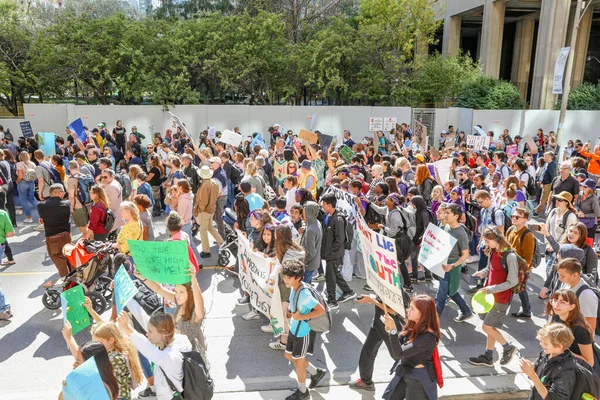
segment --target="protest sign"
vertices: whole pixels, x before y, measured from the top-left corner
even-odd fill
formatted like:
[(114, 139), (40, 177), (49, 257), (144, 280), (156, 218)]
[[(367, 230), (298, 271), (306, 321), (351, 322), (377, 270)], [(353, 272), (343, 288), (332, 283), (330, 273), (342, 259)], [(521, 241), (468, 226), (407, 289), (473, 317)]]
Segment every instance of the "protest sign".
[(513, 159), (518, 157), (518, 145), (516, 144), (506, 145), (506, 153), (509, 159)]
[(452, 158), (448, 158), (437, 161), (433, 163), (434, 166), (437, 171), (436, 175), (441, 181), (442, 185), (446, 183), (446, 182), (450, 180), (450, 174), (452, 163)]
[(447, 232), (430, 222), (423, 236), (418, 258), (418, 262), (434, 274), (443, 277), (445, 272), (442, 267), (442, 264), (446, 264), (450, 253), (457, 240)]
[(426, 141), (427, 135), (427, 129), (425, 125), (424, 125), (420, 122), (416, 120), (415, 121), (415, 130), (413, 135), (412, 142), (413, 148), (425, 148), (424, 146)]
[[(312, 131), (315, 123), (316, 121), (317, 113), (316, 113), (311, 116), (311, 121), (309, 129), (309, 131)], [(282, 131), (283, 132), (285, 132), (284, 128)]]
[(68, 320), (72, 327), (72, 333), (75, 334), (87, 327), (91, 324), (88, 312), (83, 305), (85, 301), (84, 291), (82, 286), (78, 285), (61, 293), (61, 305), (63, 312), (63, 319), (66, 323)]
[(340, 155), (344, 158), (346, 162), (350, 163), (352, 158), (356, 155), (354, 151), (349, 147), (347, 145), (343, 145), (338, 151)]
[(331, 145), (334, 138), (333, 136), (323, 134), (319, 134), (319, 143), (321, 146), (322, 150), (326, 155), (328, 152), (328, 150)]
[(265, 142), (262, 136), (258, 133), (256, 133), (253, 139), (250, 144), (250, 147), (253, 148), (257, 145), (260, 145), (262, 149), (268, 149), (268, 147)]
[(566, 66), (570, 51), (570, 47), (564, 47), (560, 49), (560, 52), (555, 64), (554, 77), (553, 94), (563, 94), (563, 79), (565, 66)]
[(25, 122), (20, 122), (21, 132), (22, 130), (23, 137), (27, 138), (35, 136), (34, 135), (34, 133), (32, 129), (30, 121), (23, 121)]
[(477, 126), (474, 126), (475, 131), (480, 135), (483, 136), (487, 136), (486, 132), (479, 126), (475, 125)]
[(383, 118), (370, 118), (369, 121), (369, 131), (371, 132), (375, 132), (381, 130), (383, 130)]
[(155, 132), (155, 128), (154, 125), (150, 125), (148, 129), (150, 134), (153, 135), (154, 135), (156, 131)]
[(64, 400), (111, 400), (101, 378), (94, 356), (92, 356), (67, 375), (62, 391)]
[(224, 143), (229, 144), (235, 147), (238, 147), (242, 141), (242, 137), (241, 135), (227, 129), (222, 132), (221, 139), (220, 137), (219, 141)]
[(117, 313), (120, 313), (130, 300), (137, 294), (138, 290), (125, 269), (124, 266), (121, 265), (114, 278), (114, 286), (115, 304), (117, 309)]
[(487, 136), (482, 136), (468, 135), (467, 138), (467, 148), (471, 150), (485, 150), (489, 149), (491, 138), (486, 135)]
[(456, 141), (456, 135), (455, 133), (449, 134), (451, 133), (447, 133), (445, 139), (446, 139), (444, 142), (444, 146), (446, 149), (455, 147)]
[(305, 129), (301, 129), (298, 136), (302, 140), (311, 144), (315, 144), (317, 143), (319, 138), (318, 134), (312, 132)]
[(38, 142), (39, 146), (44, 152), (44, 156), (50, 156), (54, 155), (56, 150), (55, 145), (55, 133), (51, 132), (38, 132)]
[(74, 121), (69, 125), (67, 129), (75, 133), (78, 139), (83, 143), (86, 141), (87, 137), (82, 120), (79, 117), (78, 119)]
[(344, 210), (348, 216), (348, 220), (350, 224), (355, 224), (356, 218), (360, 213), (357, 205), (355, 201), (356, 196), (337, 188), (333, 186), (329, 186), (329, 191), (334, 194), (337, 200), (336, 208)]
[(238, 229), (238, 245), (239, 277), (242, 289), (249, 294), (252, 306), (260, 312), (269, 318), (275, 336), (281, 335), (284, 331), (283, 327), (284, 321), (283, 316), (283, 312), (278, 285), (278, 273), (279, 269), (274, 258), (267, 258), (261, 252), (253, 251), (250, 247), (250, 243), (246, 237)]
[(531, 136), (526, 136), (524, 139), (530, 150), (531, 154), (537, 154), (538, 152), (538, 146), (535, 141)]
[(357, 224), (358, 240), (362, 249), (362, 253), (367, 272), (367, 283), (382, 300), (385, 304), (403, 317), (405, 317), (405, 307), (402, 294), (402, 284), (400, 271), (396, 254), (394, 239), (375, 232), (369, 228), (360, 213), (357, 218)]
[(170, 114), (174, 121), (173, 122), (173, 128), (175, 129), (178, 127), (180, 127), (182, 132), (191, 139), (191, 136), (188, 131), (184, 124), (181, 121), (178, 116), (177, 116), (170, 111), (167, 112)]
[(157, 283), (168, 284), (184, 284), (190, 282), (191, 278), (189, 275), (190, 263), (188, 252), (188, 243), (182, 240), (178, 241), (154, 241), (128, 240), (130, 251), (137, 270), (143, 277)]
[(217, 128), (213, 126), (209, 126), (208, 128), (208, 132), (207, 137), (208, 139), (213, 140), (216, 136)]
[(388, 117), (384, 118), (383, 126), (383, 130), (388, 132), (395, 128), (395, 127), (397, 123), (397, 118), (391, 117)]
[(288, 162), (285, 160), (280, 160), (276, 159), (274, 163), (274, 177), (278, 183), (279, 184), (284, 181), (287, 176), (287, 166)]

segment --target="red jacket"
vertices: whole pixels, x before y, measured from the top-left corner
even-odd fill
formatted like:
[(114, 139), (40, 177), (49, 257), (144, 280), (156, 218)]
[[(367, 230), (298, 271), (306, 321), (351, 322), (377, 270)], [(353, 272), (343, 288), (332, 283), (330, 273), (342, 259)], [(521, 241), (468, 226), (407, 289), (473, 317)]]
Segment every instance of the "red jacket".
[[(490, 255), (490, 267), (488, 279), (485, 286), (490, 286), (502, 283), (506, 281), (508, 276), (508, 272), (502, 267), (501, 260), (501, 255), (495, 250), (493, 250)], [(495, 293), (494, 292), (495, 302), (502, 304), (509, 304), (511, 297), (512, 291), (513, 290), (509, 289), (501, 292)]]
[(103, 203), (97, 202), (92, 206), (90, 216), (90, 220), (88, 225), (88, 229), (89, 229), (95, 234), (107, 234), (108, 232), (104, 227), (106, 219), (107, 211), (106, 213), (106, 208)]

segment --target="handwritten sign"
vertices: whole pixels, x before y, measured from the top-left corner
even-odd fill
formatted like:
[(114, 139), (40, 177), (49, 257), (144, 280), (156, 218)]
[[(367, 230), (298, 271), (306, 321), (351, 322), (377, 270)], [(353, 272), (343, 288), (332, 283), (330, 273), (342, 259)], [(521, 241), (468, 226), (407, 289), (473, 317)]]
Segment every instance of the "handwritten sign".
[(316, 133), (309, 131), (305, 129), (301, 129), (298, 136), (301, 139), (311, 144), (316, 144), (318, 141), (319, 137)]
[(468, 135), (467, 138), (467, 148), (471, 150), (488, 150), (491, 142), (491, 138), (486, 135), (486, 136), (481, 135), (483, 136)]
[(450, 180), (450, 174), (452, 162), (453, 161), (451, 158), (447, 158), (434, 162), (433, 164), (439, 175), (438, 177), (440, 180), (442, 184), (444, 184), (448, 181)]
[(405, 308), (402, 293), (402, 285), (401, 276), (395, 249), (395, 243), (393, 239), (377, 233), (369, 228), (360, 213), (357, 218), (357, 222), (358, 240), (362, 249), (362, 253), (367, 272), (367, 283), (384, 302), (385, 304), (403, 317), (405, 317)]
[(343, 145), (338, 151), (340, 155), (344, 158), (347, 163), (350, 163), (352, 159), (356, 154), (351, 148), (346, 145)]
[(383, 126), (383, 130), (388, 132), (395, 128), (395, 127), (397, 123), (397, 118), (391, 117), (388, 117), (384, 118)]
[(151, 135), (153, 135), (156, 131), (155, 132), (155, 127), (154, 125), (150, 125), (148, 129)]
[(508, 157), (508, 158), (513, 159), (518, 157), (518, 145), (516, 144), (512, 144), (507, 146), (506, 147), (506, 153)]
[(374, 132), (379, 130), (383, 130), (383, 125), (384, 119), (382, 118), (370, 118), (369, 121), (369, 130), (370, 132)]
[(323, 152), (327, 155), (328, 149), (332, 144), (334, 137), (329, 135), (321, 134), (319, 134), (319, 143)]
[(114, 280), (114, 284), (115, 304), (117, 309), (117, 313), (120, 313), (130, 300), (137, 294), (138, 290), (123, 266), (121, 266), (115, 275)]
[(92, 356), (70, 373), (66, 377), (62, 392), (64, 400), (111, 400), (102, 380), (94, 357)]
[(78, 285), (61, 293), (61, 305), (63, 312), (63, 316), (64, 322), (68, 321), (72, 327), (72, 333), (75, 334), (91, 325), (89, 314), (83, 305), (85, 301), (84, 291), (82, 286)]
[(40, 147), (44, 152), (44, 156), (50, 156), (54, 155), (56, 150), (55, 143), (55, 133), (51, 132), (38, 132), (38, 143)]
[(186, 241), (170, 241), (162, 242), (129, 240), (128, 243), (136, 267), (140, 274), (145, 278), (158, 283), (167, 284), (184, 284), (190, 282), (191, 278), (188, 274), (190, 267), (190, 261), (188, 253), (188, 245)]
[(445, 138), (444, 145), (444, 146), (446, 149), (455, 147), (456, 141), (456, 135), (455, 133), (449, 134), (451, 133), (447, 133)]
[(433, 273), (439, 276), (444, 276), (445, 272), (442, 267), (442, 264), (446, 264), (450, 253), (457, 241), (455, 238), (445, 231), (434, 224), (430, 223), (427, 228), (424, 234), (418, 258), (418, 262)]
[(208, 130), (207, 138), (211, 140), (215, 138), (216, 136), (217, 128), (214, 126), (210, 126), (209, 125)]
[(239, 277), (242, 289), (249, 294), (252, 306), (270, 319), (271, 326), (276, 337), (281, 335), (284, 331), (283, 327), (284, 321), (280, 295), (278, 287), (278, 274), (280, 267), (278, 267), (275, 259), (264, 257), (263, 253), (253, 251), (250, 247), (250, 243), (246, 237), (238, 229), (238, 245)]
[(337, 200), (336, 208), (339, 208), (345, 211), (348, 216), (348, 221), (352, 224), (354, 224), (358, 215), (360, 214), (358, 207), (355, 201), (356, 197), (350, 193), (344, 191), (333, 186), (329, 186), (329, 191), (334, 194)]
[(32, 129), (30, 121), (24, 121), (19, 123), (21, 124), (20, 125), (22, 133), (24, 138), (33, 137), (34, 135), (34, 133)]
[(277, 182), (280, 183), (284, 181), (288, 174), (287, 173), (287, 167), (288, 161), (284, 160), (278, 160), (276, 159), (274, 163), (274, 176)]

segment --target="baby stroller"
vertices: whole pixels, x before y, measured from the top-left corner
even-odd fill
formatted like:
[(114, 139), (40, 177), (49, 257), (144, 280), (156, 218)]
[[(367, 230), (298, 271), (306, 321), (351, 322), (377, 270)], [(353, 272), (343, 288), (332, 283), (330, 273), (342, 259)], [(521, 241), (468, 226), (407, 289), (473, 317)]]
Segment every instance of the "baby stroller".
[(223, 218), (226, 228), (227, 233), (225, 238), (219, 249), (218, 265), (224, 267), (228, 266), (231, 255), (237, 256), (238, 249), (237, 242), (237, 235), (234, 229), (234, 225), (237, 220), (237, 216), (235, 212), (229, 208), (227, 208), (224, 213)]
[(58, 309), (61, 305), (60, 293), (77, 285), (82, 285), (86, 296), (90, 298), (94, 310), (100, 314), (110, 307), (113, 293), (112, 284), (114, 274), (113, 265), (113, 259), (117, 251), (112, 246), (111, 242), (80, 240), (76, 244), (66, 244), (62, 250), (72, 270), (68, 275), (58, 280), (51, 286), (46, 288), (42, 298), (43, 305), (49, 309)]

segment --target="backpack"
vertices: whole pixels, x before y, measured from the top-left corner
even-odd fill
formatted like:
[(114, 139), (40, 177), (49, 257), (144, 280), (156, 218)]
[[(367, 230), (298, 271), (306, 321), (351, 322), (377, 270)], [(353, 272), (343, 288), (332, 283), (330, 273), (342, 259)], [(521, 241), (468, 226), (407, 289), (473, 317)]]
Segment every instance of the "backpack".
[(519, 207), (519, 203), (513, 200), (504, 204), (502, 207), (502, 209), (508, 217), (511, 217), (512, 215), (513, 210), (517, 207)]
[[(512, 226), (512, 221), (510, 216), (506, 213), (504, 209), (500, 209), (502, 210), (503, 218), (503, 222), (504, 232), (502, 232), (506, 235), (507, 230)], [(496, 220), (496, 211), (497, 211), (496, 207), (493, 207), (491, 211), (491, 219), (493, 224), (497, 226), (499, 225)]]
[(574, 357), (576, 367), (575, 370), (576, 376), (575, 385), (569, 399), (574, 400), (580, 400), (584, 394), (588, 394), (592, 396), (587, 398), (600, 398), (600, 376), (598, 376), (584, 360)]
[(541, 262), (545, 254), (545, 246), (541, 243), (538, 240), (535, 236), (530, 230), (526, 228), (522, 234), (520, 238), (521, 243), (523, 242), (525, 237), (530, 231), (534, 237), (535, 244), (534, 253), (530, 269), (537, 267)]
[(78, 183), (76, 193), (77, 198), (83, 206), (84, 205), (91, 203), (90, 193), (90, 189), (94, 184), (94, 180), (92, 176), (85, 174), (80, 173), (72, 177), (76, 178)]
[(48, 164), (44, 163), (40, 163), (40, 166), (45, 169), (49, 173), (51, 181), (48, 183), (53, 184), (60, 184), (64, 186), (62, 180), (58, 171), (52, 166), (52, 167), (48, 166)]
[[(438, 226), (438, 222), (437, 218), (433, 212), (428, 206), (425, 211), (429, 214), (429, 222), (437, 226)], [(428, 227), (424, 227), (425, 231), (427, 228)]]
[(472, 214), (467, 211), (465, 215), (466, 218), (464, 226), (471, 232), (471, 237), (473, 237), (477, 231), (478, 227), (478, 221)]
[(354, 229), (352, 225), (348, 220), (348, 217), (344, 218), (343, 217), (345, 234), (344, 242), (344, 246), (345, 250), (351, 250), (352, 248), (352, 243), (354, 235)]
[(406, 260), (415, 249), (415, 245), (412, 240), (416, 232), (416, 224), (412, 220), (412, 226), (410, 225), (411, 221), (410, 215), (405, 217), (404, 213), (411, 214), (401, 208), (395, 208), (399, 212), (402, 220), (403, 227), (399, 230), (395, 237), (395, 243), (397, 257), (399, 262)]
[(105, 208), (105, 212), (104, 229), (109, 232), (111, 231), (114, 226), (116, 219), (116, 217), (112, 210)]
[(122, 197), (123, 201), (127, 199), (130, 195), (133, 189), (132, 188), (132, 184), (130, 179), (128, 175), (126, 174), (115, 174), (115, 177), (120, 184), (121, 184), (122, 192)]
[(243, 175), (243, 173), (239, 167), (232, 162), (229, 162), (230, 167), (231, 165), (230, 172), (230, 179), (233, 185), (237, 185), (241, 182)]
[(181, 352), (183, 359), (183, 381), (182, 379), (183, 392), (179, 392), (165, 373), (163, 369), (159, 366), (169, 386), (173, 392), (177, 393), (180, 398), (184, 400), (208, 400), (212, 399), (214, 390), (214, 383), (209, 373), (205, 362), (201, 354), (195, 351)]
[(466, 225), (461, 223), (460, 225), (464, 230), (468, 237), (468, 242), (471, 243), (473, 239), (474, 233), (474, 232), (469, 229)]
[[(301, 286), (296, 294), (294, 304), (294, 312), (297, 311), (297, 306), (300, 292), (303, 290), (308, 290), (315, 299), (322, 305), (325, 310), (325, 314), (313, 319), (304, 320), (309, 324), (311, 330), (318, 332), (328, 332), (331, 328), (332, 324), (331, 315), (324, 298), (313, 286), (302, 283)], [(303, 321), (298, 321), (298, 325), (297, 330), (299, 329), (300, 323)]]
[(501, 253), (501, 264), (503, 269), (508, 273), (507, 260), (508, 254), (513, 253), (517, 257), (518, 271), (518, 281), (517, 285), (512, 288), (511, 291), (516, 294), (523, 292), (526, 288), (527, 281), (529, 276), (529, 266), (525, 260), (515, 252), (511, 250)]
[(415, 217), (414, 213), (407, 211), (406, 208), (401, 207), (397, 209), (400, 211), (400, 212), (406, 232), (408, 236), (411, 240), (415, 237), (416, 233), (416, 224)]
[(32, 182), (37, 180), (37, 175), (35, 169), (29, 168), (26, 164), (26, 169), (25, 173), (23, 177), (23, 180), (27, 182)]
[(532, 197), (536, 195), (537, 189), (535, 185), (535, 180), (532, 175), (528, 172), (524, 171), (523, 173), (525, 173), (529, 176), (526, 186), (526, 192), (528, 196)]
[(597, 319), (595, 329), (595, 334), (600, 336), (600, 318), (598, 310), (600, 310), (600, 290), (596, 284), (594, 283), (593, 278), (591, 279), (587, 275), (581, 274), (581, 278), (585, 283), (576, 291), (576, 295), (579, 299), (580, 294), (587, 289), (591, 290), (599, 299), (599, 306), (597, 312)]

